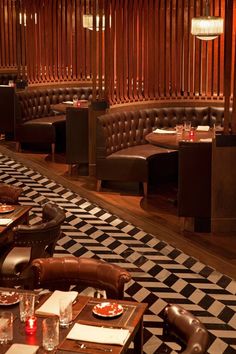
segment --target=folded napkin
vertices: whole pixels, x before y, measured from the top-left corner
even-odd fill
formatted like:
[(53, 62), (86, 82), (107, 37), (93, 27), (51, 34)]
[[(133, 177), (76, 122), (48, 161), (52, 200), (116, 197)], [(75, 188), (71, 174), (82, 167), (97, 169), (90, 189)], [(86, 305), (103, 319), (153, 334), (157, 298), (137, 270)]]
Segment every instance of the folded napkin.
[(59, 317), (59, 303), (60, 299), (68, 299), (68, 304), (71, 300), (73, 302), (76, 298), (78, 296), (78, 292), (74, 291), (70, 291), (66, 292), (67, 291), (61, 291), (57, 290), (53, 292), (53, 293), (35, 312), (36, 314), (41, 315), (58, 315)]
[(67, 338), (68, 339), (83, 341), (93, 342), (97, 343), (110, 344), (124, 345), (130, 334), (129, 330), (125, 329), (113, 328), (108, 328), (86, 325), (84, 325), (76, 323), (72, 328), (70, 332), (68, 333)]
[(198, 141), (203, 142), (212, 142), (212, 138), (204, 138), (203, 140), (203, 138)]
[(153, 131), (154, 133), (163, 134), (176, 134), (176, 131), (174, 130), (160, 129), (157, 128), (157, 129)]
[(39, 346), (31, 345), (22, 344), (14, 343), (16, 344), (12, 344), (10, 348), (9, 348), (5, 354), (36, 354), (37, 350), (38, 350)]
[(11, 221), (12, 223), (12, 219), (8, 218), (2, 218), (4, 219), (0, 219), (0, 226), (5, 226), (9, 224)]
[(74, 101), (65, 101), (61, 103), (66, 104), (71, 104), (72, 106), (73, 102)]
[(196, 131), (207, 131), (205, 132), (209, 131), (210, 127), (206, 125), (206, 126), (199, 125), (196, 129)]

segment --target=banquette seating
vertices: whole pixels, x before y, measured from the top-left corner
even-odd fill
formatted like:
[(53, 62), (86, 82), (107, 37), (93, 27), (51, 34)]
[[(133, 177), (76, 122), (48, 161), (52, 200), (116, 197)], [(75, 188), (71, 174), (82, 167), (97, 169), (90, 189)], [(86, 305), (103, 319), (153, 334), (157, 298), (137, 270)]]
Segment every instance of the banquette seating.
[(18, 104), (18, 111), (16, 116), (15, 129), (15, 139), (17, 143), (17, 150), (19, 151), (22, 143), (28, 143), (32, 144), (36, 143), (51, 144), (52, 155), (54, 155), (57, 138), (57, 134), (61, 132), (65, 134), (65, 115), (60, 112), (53, 111), (51, 107), (52, 104), (58, 104), (67, 101), (72, 101), (74, 95), (77, 95), (78, 99), (92, 100), (92, 88), (72, 87), (64, 87), (62, 88), (49, 88), (33, 90), (29, 89), (17, 92)]
[(157, 128), (174, 128), (177, 123), (183, 123), (187, 120), (191, 120), (192, 126), (205, 125), (213, 126), (213, 124), (222, 123), (224, 108), (213, 107), (167, 107), (163, 108), (153, 108), (131, 111), (122, 111), (106, 114), (97, 118), (96, 144), (96, 168), (97, 190), (101, 189), (102, 180), (131, 181), (135, 181), (142, 182), (144, 187), (144, 195), (147, 195), (148, 186), (148, 182), (151, 177), (168, 174), (173, 174), (177, 167), (177, 151), (151, 145), (145, 140), (145, 136)]
[(123, 299), (124, 293), (124, 285), (131, 280), (130, 272), (114, 264), (103, 261), (98, 259), (78, 257), (53, 257), (51, 258), (43, 258), (35, 259), (32, 263), (31, 269), (32, 273), (32, 280), (31, 287), (32, 289), (41, 288), (52, 290), (69, 290), (72, 285), (76, 285), (80, 290), (84, 287), (91, 287), (97, 290), (105, 290), (108, 298), (119, 299)]

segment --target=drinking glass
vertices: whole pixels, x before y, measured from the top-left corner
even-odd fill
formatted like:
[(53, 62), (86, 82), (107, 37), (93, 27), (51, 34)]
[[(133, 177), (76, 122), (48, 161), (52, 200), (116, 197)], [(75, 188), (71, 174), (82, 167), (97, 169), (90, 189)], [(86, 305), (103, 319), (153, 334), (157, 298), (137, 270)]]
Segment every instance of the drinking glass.
[(59, 300), (60, 322), (60, 327), (67, 327), (71, 324), (72, 320), (72, 301), (64, 298), (63, 298)]
[(20, 311), (20, 320), (23, 322), (25, 322), (27, 318), (33, 316), (34, 314), (35, 296), (34, 294), (30, 293), (24, 293), (20, 294), (20, 301), (19, 305)]
[(179, 136), (183, 134), (183, 124), (176, 124), (176, 132), (177, 136)]
[(184, 126), (184, 130), (189, 132), (191, 129), (191, 121), (185, 121)]
[(8, 342), (13, 340), (13, 314), (14, 313), (10, 312), (2, 311), (4, 312), (0, 312), (0, 343), (3, 344), (8, 343)]
[(78, 97), (79, 96), (75, 95), (73, 97), (73, 106), (75, 106), (75, 108), (78, 104)]
[(47, 318), (42, 321), (42, 335), (43, 339), (42, 343), (43, 347), (45, 350), (50, 351), (54, 350), (55, 348), (59, 343), (59, 321), (58, 317), (54, 316), (53, 317)]

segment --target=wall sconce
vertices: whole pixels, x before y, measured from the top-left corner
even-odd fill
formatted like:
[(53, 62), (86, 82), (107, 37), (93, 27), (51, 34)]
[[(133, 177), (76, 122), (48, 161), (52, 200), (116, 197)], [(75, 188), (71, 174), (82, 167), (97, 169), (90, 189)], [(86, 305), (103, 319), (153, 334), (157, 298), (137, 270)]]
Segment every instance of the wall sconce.
[(209, 0), (206, 0), (205, 5), (205, 12), (204, 16), (196, 17), (193, 18), (191, 24), (191, 34), (197, 37), (198, 39), (208, 41), (208, 40), (212, 40), (216, 38), (223, 33), (224, 29), (224, 19), (220, 17), (210, 16), (209, 13), (210, 5)]

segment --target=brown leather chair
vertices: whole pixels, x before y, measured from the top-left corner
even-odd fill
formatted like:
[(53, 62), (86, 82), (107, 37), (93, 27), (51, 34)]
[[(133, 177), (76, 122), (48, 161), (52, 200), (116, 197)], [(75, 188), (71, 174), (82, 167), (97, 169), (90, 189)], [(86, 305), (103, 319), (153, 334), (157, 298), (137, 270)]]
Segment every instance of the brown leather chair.
[(24, 287), (28, 287), (30, 263), (36, 258), (43, 257), (52, 257), (56, 243), (61, 233), (60, 227), (66, 217), (64, 211), (54, 204), (48, 203), (43, 207), (42, 216), (42, 223), (33, 225), (19, 225), (13, 229), (13, 242), (10, 243), (0, 260), (0, 286), (11, 286), (20, 285)]
[(209, 338), (208, 333), (204, 325), (194, 316), (188, 311), (178, 305), (172, 304), (168, 304), (164, 311), (164, 335), (175, 334), (182, 342), (186, 343), (186, 347), (182, 354), (203, 354), (207, 352)]
[(105, 290), (108, 298), (118, 299), (122, 299), (124, 294), (124, 284), (130, 281), (131, 279), (129, 272), (119, 266), (96, 259), (88, 258), (66, 257), (60, 258), (35, 259), (32, 263), (31, 267), (32, 273), (32, 289), (37, 288), (45, 288), (51, 290), (69, 290), (71, 285), (90, 287), (101, 290)]
[(18, 187), (12, 186), (4, 183), (0, 183), (0, 203), (5, 204), (9, 204), (13, 205), (18, 204), (18, 199), (21, 193), (22, 193), (22, 189)]

